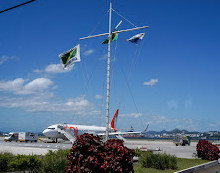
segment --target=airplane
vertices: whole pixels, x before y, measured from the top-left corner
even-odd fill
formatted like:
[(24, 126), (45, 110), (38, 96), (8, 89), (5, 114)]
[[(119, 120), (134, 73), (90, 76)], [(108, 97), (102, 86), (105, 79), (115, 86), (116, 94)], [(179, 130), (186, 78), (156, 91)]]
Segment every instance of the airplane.
[[(67, 129), (71, 130), (73, 136), (80, 135), (86, 133), (87, 133), (100, 136), (102, 137), (106, 135), (105, 133), (106, 131), (106, 127), (97, 126), (79, 125), (67, 124), (63, 123), (65, 124), (57, 124), (51, 125), (46, 129), (42, 132), (45, 136), (57, 143), (58, 139), (68, 140), (67, 138), (59, 129), (63, 130)], [(116, 137), (125, 141), (127, 141), (120, 135), (133, 134), (142, 134), (146, 132), (149, 125), (149, 123), (147, 126), (144, 131), (134, 132), (128, 131), (130, 132), (121, 132), (116, 129), (115, 125), (115, 121), (118, 115), (118, 113), (119, 109), (118, 108), (111, 122), (109, 130), (109, 136), (116, 136)]]

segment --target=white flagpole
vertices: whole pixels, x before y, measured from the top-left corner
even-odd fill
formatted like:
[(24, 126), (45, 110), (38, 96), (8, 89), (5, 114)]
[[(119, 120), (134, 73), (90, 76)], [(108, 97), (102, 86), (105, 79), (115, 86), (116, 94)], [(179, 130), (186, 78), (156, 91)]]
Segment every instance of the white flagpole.
[(112, 7), (112, 3), (110, 2), (109, 20), (109, 29), (108, 40), (109, 38), (108, 43), (108, 56), (107, 71), (107, 96), (106, 103), (107, 101), (106, 108), (106, 142), (109, 138), (109, 107), (110, 91), (110, 51), (111, 39), (112, 35), (111, 30), (111, 19)]
[[(118, 31), (111, 32), (111, 23), (112, 7), (112, 3), (110, 2), (109, 19), (109, 31), (110, 32), (101, 34), (90, 36), (80, 38), (80, 40), (83, 40), (96, 37), (108, 35), (108, 53), (107, 70), (107, 94), (106, 103), (107, 101), (106, 108), (106, 142), (109, 138), (109, 108), (110, 92), (110, 50), (112, 34), (125, 32), (129, 31), (142, 29), (147, 28), (149, 27), (147, 26), (137, 27), (129, 29), (122, 30)], [(118, 27), (121, 23), (121, 20), (118, 25), (117, 25)]]

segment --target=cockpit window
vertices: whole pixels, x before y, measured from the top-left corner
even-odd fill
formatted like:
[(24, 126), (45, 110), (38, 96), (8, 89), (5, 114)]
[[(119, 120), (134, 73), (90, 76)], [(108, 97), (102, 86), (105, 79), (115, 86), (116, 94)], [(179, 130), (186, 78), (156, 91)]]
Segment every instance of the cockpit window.
[(55, 130), (55, 128), (49, 128), (47, 129)]

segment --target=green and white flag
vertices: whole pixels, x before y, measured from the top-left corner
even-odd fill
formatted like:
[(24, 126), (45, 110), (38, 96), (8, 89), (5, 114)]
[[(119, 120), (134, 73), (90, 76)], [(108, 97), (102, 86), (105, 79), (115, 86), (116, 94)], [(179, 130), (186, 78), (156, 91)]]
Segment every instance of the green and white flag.
[(80, 60), (80, 44), (78, 44), (78, 45), (71, 49), (59, 55), (60, 58), (63, 65), (63, 68), (66, 69), (76, 62), (79, 62)]
[[(114, 33), (113, 35), (112, 33), (111, 39), (111, 43), (113, 41), (117, 41), (118, 37), (118, 33)], [(108, 38), (106, 39), (101, 43), (104, 44), (108, 44), (109, 39)], [(118, 31), (119, 31), (119, 29), (115, 30)]]

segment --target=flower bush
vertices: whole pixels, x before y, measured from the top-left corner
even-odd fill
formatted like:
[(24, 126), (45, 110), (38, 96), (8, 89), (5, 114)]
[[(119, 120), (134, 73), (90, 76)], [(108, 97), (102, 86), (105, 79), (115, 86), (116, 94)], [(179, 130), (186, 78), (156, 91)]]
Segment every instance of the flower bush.
[(198, 144), (197, 145), (197, 151), (198, 157), (200, 157), (205, 160), (212, 160), (210, 161), (217, 160), (219, 157), (220, 159), (219, 155), (220, 151), (218, 147), (215, 145), (214, 145), (207, 141), (203, 140), (199, 140)]
[(123, 141), (118, 139), (111, 139), (104, 143), (100, 137), (85, 133), (79, 137), (77, 139), (74, 143), (71, 150), (70, 154), (67, 156), (68, 160), (68, 165), (66, 169), (66, 173), (87, 172), (103, 173), (104, 172), (122, 172), (124, 173), (133, 172), (133, 158), (134, 154), (133, 150), (129, 149), (123, 145)]

